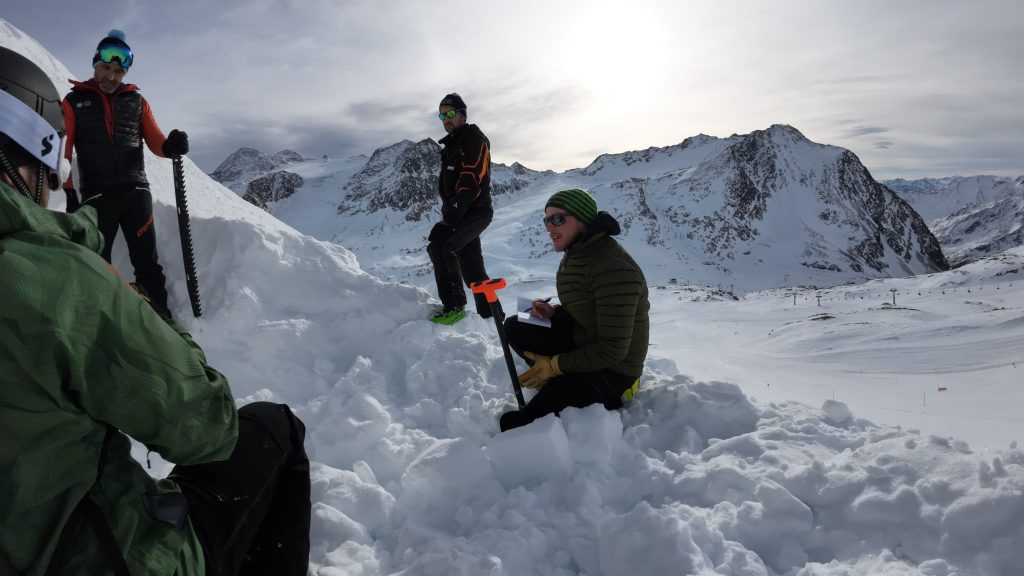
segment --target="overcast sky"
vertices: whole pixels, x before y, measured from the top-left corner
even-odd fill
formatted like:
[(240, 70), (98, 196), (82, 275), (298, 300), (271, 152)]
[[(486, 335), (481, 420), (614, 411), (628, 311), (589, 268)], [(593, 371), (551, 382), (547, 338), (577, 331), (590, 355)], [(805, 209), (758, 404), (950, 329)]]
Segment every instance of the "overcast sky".
[(273, 0), (179, 0), (174, 2), (37, 0), (5, 3), (1, 17), (38, 40), (81, 79), (89, 78), (95, 45), (113, 27), (124, 30), (137, 58), (126, 80), (140, 86), (165, 133), (175, 127), (190, 133), (193, 160), (208, 172), (239, 147), (250, 146), (272, 153), (287, 147), (307, 157), (365, 154), (399, 141), (443, 137), (436, 106), (446, 92), (459, 91), (469, 106), (469, 118), (491, 138), (494, 161), (556, 171), (588, 165), (598, 154), (672, 145), (699, 133), (725, 137), (785, 122), (814, 141), (852, 149), (878, 178), (990, 174), (1013, 176), (1024, 174), (1024, 3), (1016, 0), (948, 1), (798, 0), (703, 2), (677, 0), (472, 2)]

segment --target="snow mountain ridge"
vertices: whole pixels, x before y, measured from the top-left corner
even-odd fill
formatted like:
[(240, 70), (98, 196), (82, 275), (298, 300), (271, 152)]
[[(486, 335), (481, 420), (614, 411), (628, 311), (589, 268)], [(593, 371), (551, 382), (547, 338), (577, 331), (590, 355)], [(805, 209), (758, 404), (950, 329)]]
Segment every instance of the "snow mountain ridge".
[(1024, 186), (1020, 186), (1016, 195), (1006, 197), (974, 207), (964, 208), (946, 217), (933, 221), (931, 227), (934, 233), (944, 247), (951, 266), (961, 266), (982, 257), (994, 255), (1014, 247), (1024, 245)]
[[(485, 259), (501, 260), (515, 250), (539, 258), (550, 257), (544, 228), (538, 224), (546, 197), (558, 190), (575, 186), (591, 191), (601, 209), (612, 213), (624, 228), (620, 240), (640, 260), (649, 278), (657, 282), (682, 281), (728, 286), (745, 291), (789, 285), (829, 286), (875, 278), (930, 273), (948, 267), (938, 244), (923, 221), (904, 201), (875, 181), (854, 154), (841, 148), (813, 143), (791, 126), (775, 125), (765, 130), (726, 138), (698, 135), (672, 146), (598, 156), (589, 166), (559, 173), (533, 171), (521, 165), (493, 164), (492, 185), (496, 212), (493, 224), (483, 235)], [(336, 190), (316, 190), (314, 202), (336, 199), (338, 218), (332, 223), (319, 216), (314, 224), (293, 216), (305, 201), (306, 188), (297, 188), (286, 204), (267, 207), (278, 218), (315, 237), (342, 243), (362, 256), (375, 254), (369, 270), (386, 278), (417, 282), (430, 273), (422, 248), (431, 224), (439, 220), (437, 192), (438, 144), (429, 138), (419, 142), (404, 141), (378, 150)], [(396, 235), (408, 249), (396, 258), (378, 259)], [(301, 175), (300, 163), (288, 167)]]
[(905, 200), (924, 218), (930, 222), (945, 217), (962, 210), (981, 206), (1010, 197), (1019, 196), (1024, 190), (1024, 175), (1014, 179), (999, 176), (981, 175), (979, 176), (956, 176), (941, 178), (927, 178), (910, 180), (902, 179), (885, 180), (881, 182), (901, 196)]
[(1024, 175), (1014, 179), (992, 176), (975, 176), (912, 180), (895, 180), (883, 182), (902, 196), (920, 213), (929, 220), (929, 227), (939, 241), (950, 264), (956, 268), (983, 256), (993, 255), (1012, 247), (1024, 244)]

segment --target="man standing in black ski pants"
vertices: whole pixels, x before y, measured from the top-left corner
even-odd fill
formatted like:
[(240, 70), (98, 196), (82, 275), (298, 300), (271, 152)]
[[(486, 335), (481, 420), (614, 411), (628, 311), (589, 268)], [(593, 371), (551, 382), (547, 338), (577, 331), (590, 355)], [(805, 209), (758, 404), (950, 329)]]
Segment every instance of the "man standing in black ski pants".
[(70, 176), (64, 186), (68, 199), (68, 211), (73, 213), (83, 202), (94, 206), (98, 213), (98, 226), (105, 240), (101, 256), (110, 263), (112, 248), (119, 226), (123, 232), (137, 283), (148, 295), (156, 308), (168, 314), (166, 279), (158, 259), (152, 200), (144, 164), (143, 141), (156, 156), (171, 158), (186, 154), (189, 148), (187, 134), (173, 129), (166, 138), (158, 126), (148, 103), (134, 84), (124, 84), (122, 80), (133, 62), (134, 55), (120, 30), (113, 30), (98, 45), (92, 60), (94, 71), (93, 78), (85, 82), (70, 81), (74, 86), (62, 103), (67, 134), (66, 156), (70, 161), (73, 149), (77, 149), (80, 190), (76, 191)]
[[(492, 221), (493, 213), (490, 192), (490, 160), (489, 141), (476, 125), (467, 123), (466, 104), (456, 92), (445, 96), (439, 104), (439, 117), (448, 135), (439, 141), (444, 147), (441, 153), (441, 171), (439, 177), (439, 191), (442, 202), (442, 221), (435, 224), (429, 235), (427, 250), (433, 266), (438, 293), (443, 307), (430, 318), (432, 322), (451, 325), (465, 317), (466, 295), (463, 287), (488, 278), (483, 260), (480, 235)], [(482, 295), (474, 294), (477, 313), (485, 318), (491, 317), (490, 306)]]

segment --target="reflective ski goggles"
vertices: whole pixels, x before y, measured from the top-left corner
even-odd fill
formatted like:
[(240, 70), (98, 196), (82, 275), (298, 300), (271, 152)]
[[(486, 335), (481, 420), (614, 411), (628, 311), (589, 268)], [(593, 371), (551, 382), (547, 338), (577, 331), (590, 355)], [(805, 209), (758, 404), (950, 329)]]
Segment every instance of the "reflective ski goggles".
[(549, 224), (555, 227), (559, 227), (565, 224), (567, 218), (573, 215), (569, 213), (556, 213), (549, 216), (543, 217), (543, 222), (545, 225)]
[(458, 110), (453, 109), (439, 114), (438, 115), (439, 120), (443, 121), (446, 119), (453, 119), (458, 115)]
[(133, 54), (130, 48), (116, 44), (103, 44), (97, 50), (96, 54), (99, 60), (106, 63), (112, 63), (116, 61), (121, 67), (127, 70), (133, 64)]

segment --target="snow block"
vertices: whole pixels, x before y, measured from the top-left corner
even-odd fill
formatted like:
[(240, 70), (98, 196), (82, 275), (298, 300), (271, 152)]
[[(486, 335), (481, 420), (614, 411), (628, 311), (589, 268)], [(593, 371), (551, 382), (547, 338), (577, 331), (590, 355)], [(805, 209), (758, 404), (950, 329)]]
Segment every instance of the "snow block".
[(391, 424), (391, 418), (386, 408), (373, 396), (363, 393), (358, 393), (343, 401), (333, 397), (325, 407), (327, 414), (311, 435), (325, 463), (340, 469), (349, 468), (356, 460), (364, 460), (377, 446)]
[(578, 465), (590, 465), (598, 467), (608, 467), (613, 453), (622, 443), (623, 426), (620, 413), (616, 411), (607, 411), (600, 403), (582, 408), (568, 408), (562, 411), (561, 417), (571, 449), (572, 460)]
[(480, 446), (465, 439), (444, 439), (438, 441), (410, 463), (400, 480), (402, 491), (394, 508), (428, 517), (441, 524), (453, 521), (460, 508), (483, 491), (493, 472)]
[(838, 426), (842, 426), (848, 424), (852, 421), (853, 415), (845, 403), (830, 400), (826, 400), (822, 407), (822, 412), (824, 413), (825, 419), (828, 423)]
[(552, 414), (541, 418), (525, 426), (507, 431), (498, 435), (490, 441), (486, 447), (486, 453), (495, 470), (499, 480), (507, 490), (534, 481), (540, 481), (568, 474), (572, 465), (566, 433), (559, 418)]

